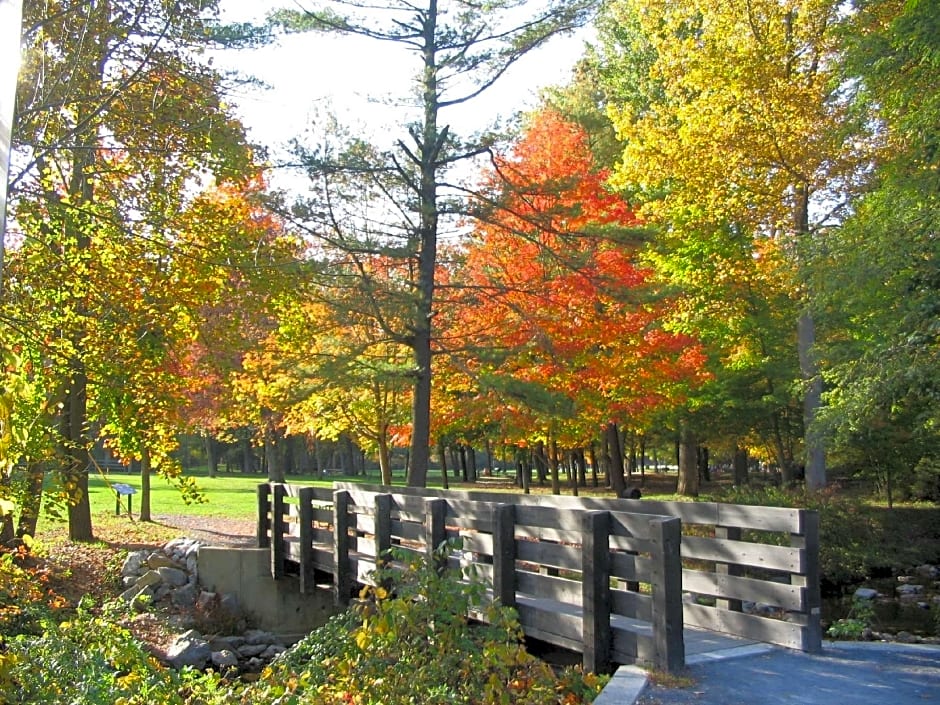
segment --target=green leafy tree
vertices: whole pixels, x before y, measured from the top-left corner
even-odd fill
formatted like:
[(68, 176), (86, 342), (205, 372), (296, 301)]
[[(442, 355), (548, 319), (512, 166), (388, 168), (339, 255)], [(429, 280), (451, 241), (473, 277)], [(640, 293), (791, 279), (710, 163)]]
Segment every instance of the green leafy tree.
[[(805, 270), (814, 246), (826, 229), (838, 223), (840, 210), (871, 161), (865, 121), (853, 112), (852, 84), (841, 80), (842, 27), (847, 17), (840, 2), (817, 0), (781, 3), (771, 0), (747, 3), (695, 1), (679, 4), (658, 0), (625, 0), (612, 6), (627, 15), (649, 60), (648, 82), (634, 83), (646, 91), (642, 100), (626, 101), (612, 110), (613, 120), (625, 147), (615, 178), (617, 184), (638, 194), (645, 203), (641, 213), (666, 227), (673, 238), (694, 240), (705, 250), (715, 232), (743, 230), (756, 240), (771, 239), (790, 264), (788, 289), (795, 305), (805, 433), (806, 486), (816, 489), (825, 483), (825, 449), (816, 419), (821, 403), (822, 384), (816, 342), (816, 316)], [(789, 478), (793, 466), (783, 468)]]
[(853, 18), (848, 70), (863, 85), (858, 108), (879, 122), (886, 148), (874, 172), (874, 187), (859, 200), (852, 218), (820, 248), (814, 288), (828, 317), (828, 325), (842, 333), (828, 342), (826, 359), (829, 388), (825, 418), (841, 461), (875, 474), (889, 496), (915, 494), (920, 498), (940, 500), (937, 453), (940, 406), (937, 392), (940, 387), (940, 293), (940, 248), (936, 235), (940, 222), (940, 152), (937, 148), (940, 131), (940, 100), (934, 87), (940, 78), (940, 20), (932, 3), (883, 0), (864, 4)]
[[(24, 15), (24, 62), (20, 77), (14, 138), (13, 211), (21, 242), (10, 256), (6, 315), (29, 334), (29, 342), (43, 362), (41, 372), (51, 380), (58, 416), (59, 472), (70, 495), (69, 532), (72, 539), (89, 540), (93, 535), (87, 492), (90, 424), (107, 412), (112, 425), (133, 415), (119, 412), (121, 387), (134, 373), (132, 368), (116, 369), (116, 362), (156, 362), (164, 353), (169, 332), (178, 330), (180, 311), (169, 301), (188, 283), (174, 279), (168, 266), (178, 237), (175, 218), (199, 179), (212, 172), (219, 179), (238, 177), (251, 165), (241, 126), (231, 118), (221, 98), (222, 79), (199, 54), (215, 32), (215, 2), (180, 2), (169, 5), (155, 0), (27, 4)], [(139, 406), (146, 401), (133, 393), (123, 399)]]

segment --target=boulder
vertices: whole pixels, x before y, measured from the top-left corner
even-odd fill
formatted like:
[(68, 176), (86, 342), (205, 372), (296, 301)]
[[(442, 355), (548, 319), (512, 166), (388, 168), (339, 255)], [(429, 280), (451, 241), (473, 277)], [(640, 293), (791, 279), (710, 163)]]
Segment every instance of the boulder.
[(879, 597), (880, 593), (876, 590), (872, 588), (860, 587), (854, 593), (853, 597), (858, 600), (873, 600)]
[(212, 664), (219, 669), (223, 669), (234, 668), (238, 666), (239, 662), (238, 656), (232, 650), (224, 649), (226, 650), (212, 652), (210, 658)]
[(152, 571), (162, 567), (178, 568), (179, 566), (174, 560), (167, 555), (161, 552), (152, 552), (146, 560), (146, 564)]
[(204, 668), (209, 661), (212, 655), (209, 644), (200, 633), (194, 630), (190, 630), (176, 638), (167, 651), (167, 659), (174, 668), (179, 669), (188, 666), (196, 668)]
[(176, 587), (180, 587), (186, 584), (188, 580), (188, 576), (186, 572), (177, 568), (171, 567), (161, 567), (156, 570), (165, 584)]

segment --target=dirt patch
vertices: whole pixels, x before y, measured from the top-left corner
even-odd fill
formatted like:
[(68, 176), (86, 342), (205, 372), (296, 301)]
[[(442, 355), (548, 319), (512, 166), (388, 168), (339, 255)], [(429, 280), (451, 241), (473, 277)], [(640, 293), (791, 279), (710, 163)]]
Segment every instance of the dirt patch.
[[(100, 605), (123, 592), (120, 570), (128, 551), (161, 547), (174, 538), (192, 538), (213, 546), (251, 547), (256, 544), (254, 520), (174, 515), (156, 515), (153, 522), (142, 522), (109, 516), (95, 516), (95, 541), (88, 543), (70, 541), (67, 537), (67, 527), (58, 523), (41, 532), (39, 555), (33, 560), (49, 569), (49, 587), (74, 606), (87, 595)], [(163, 658), (173, 637), (185, 628), (192, 615), (178, 609), (127, 615), (121, 622), (154, 655)]]

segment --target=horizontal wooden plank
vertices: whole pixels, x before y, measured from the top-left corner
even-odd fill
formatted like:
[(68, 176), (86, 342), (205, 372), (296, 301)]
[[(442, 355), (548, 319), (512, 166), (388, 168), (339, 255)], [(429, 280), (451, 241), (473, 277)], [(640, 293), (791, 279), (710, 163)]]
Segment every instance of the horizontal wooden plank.
[(538, 633), (537, 637), (549, 642), (577, 650), (581, 649), (581, 616), (579, 608), (550, 600), (534, 598), (520, 594), (517, 598), (517, 608), (521, 624), (525, 627), (526, 633), (534, 636)]
[(616, 512), (610, 512), (610, 532), (612, 536), (625, 539), (630, 538), (639, 539), (641, 540), (650, 538), (650, 521), (655, 518), (660, 518), (656, 515), (630, 513), (618, 511)]
[(461, 544), (462, 550), (470, 552), (492, 556), (493, 552), (493, 538), (491, 534), (475, 532), (461, 532), (458, 537)]
[(361, 537), (357, 540), (355, 549), (358, 554), (369, 557), (373, 559), (376, 557), (376, 543), (374, 539), (370, 537)]
[[(723, 504), (708, 502), (689, 502), (623, 499), (598, 497), (574, 497), (566, 495), (531, 495), (477, 491), (459, 491), (421, 490), (409, 488), (405, 491), (423, 496), (442, 497), (475, 501), (499, 502), (530, 506), (551, 506), (582, 510), (603, 510), (636, 514), (675, 516), (688, 524), (717, 525), (775, 531), (802, 532), (798, 510), (786, 508)], [(376, 490), (381, 489), (379, 485), (371, 487)]]
[(619, 578), (624, 580), (639, 581), (637, 566), (638, 557), (633, 555), (622, 553), (612, 553), (610, 556), (610, 573), (612, 577)]
[(517, 591), (523, 593), (571, 605), (580, 606), (582, 602), (582, 582), (558, 577), (543, 575), (531, 572), (517, 570), (515, 575)]
[(313, 521), (328, 524), (332, 524), (333, 518), (333, 507), (325, 508), (318, 508), (314, 507), (312, 514)]
[(800, 625), (785, 621), (773, 619), (690, 603), (683, 603), (683, 610), (685, 624), (755, 640), (778, 645), (798, 650), (802, 648), (803, 640), (802, 633), (804, 628)]
[(718, 524), (727, 527), (736, 527), (776, 532), (802, 533), (802, 523), (801, 516), (804, 510), (788, 508), (726, 504), (718, 504), (719, 512)]
[(408, 514), (418, 517), (423, 516), (425, 509), (425, 499), (417, 496), (399, 493), (392, 493), (393, 508), (393, 512), (396, 511), (401, 514)]
[(515, 524), (522, 526), (549, 529), (570, 534), (572, 538), (580, 536), (582, 528), (582, 513), (577, 511), (560, 511), (552, 507), (530, 506), (517, 506), (515, 514)]
[(334, 566), (334, 557), (331, 550), (329, 550), (314, 548), (311, 553), (311, 558), (315, 568), (328, 572), (333, 572)]
[(682, 541), (682, 557), (741, 565), (800, 574), (804, 573), (806, 568), (805, 551), (795, 548), (740, 541), (703, 537), (683, 536)]
[(366, 534), (375, 534), (375, 519), (373, 516), (364, 514), (356, 514), (353, 526), (359, 533)]
[(312, 543), (327, 544), (332, 545), (334, 539), (334, 535), (332, 529), (323, 529), (315, 526), (311, 528), (310, 537)]
[(620, 536), (615, 536), (611, 535), (608, 541), (609, 548), (613, 551), (621, 550), (642, 553), (648, 553), (655, 547), (649, 539), (635, 538)]
[(637, 592), (618, 589), (610, 590), (611, 612), (628, 617), (648, 622), (652, 620), (652, 596)]
[(629, 664), (636, 663), (645, 664), (652, 663), (654, 656), (654, 648), (652, 634), (652, 626), (644, 622), (626, 619), (612, 623), (612, 635), (611, 658), (613, 662)]
[(800, 611), (804, 610), (806, 589), (802, 587), (757, 579), (711, 573), (686, 569), (683, 573), (683, 590), (694, 593), (722, 598), (737, 599), (777, 606), (785, 610)]
[(393, 538), (398, 538), (411, 541), (424, 541), (425, 530), (423, 525), (410, 522), (403, 522), (393, 519), (391, 521), (391, 534)]
[(361, 555), (354, 555), (349, 557), (349, 567), (354, 581), (363, 584), (373, 584), (372, 575), (376, 568), (375, 560)]
[(493, 576), (493, 566), (490, 564), (485, 564), (477, 562), (461, 561), (460, 568), (462, 575), (473, 580), (492, 584)]
[(582, 534), (578, 533), (545, 527), (527, 526), (517, 524), (515, 528), (515, 534), (518, 539), (542, 540), (547, 541), (562, 542), (571, 545), (580, 545)]
[(582, 556), (580, 547), (567, 546), (555, 543), (531, 541), (516, 541), (516, 556), (517, 560), (561, 569), (581, 571), (582, 567)]

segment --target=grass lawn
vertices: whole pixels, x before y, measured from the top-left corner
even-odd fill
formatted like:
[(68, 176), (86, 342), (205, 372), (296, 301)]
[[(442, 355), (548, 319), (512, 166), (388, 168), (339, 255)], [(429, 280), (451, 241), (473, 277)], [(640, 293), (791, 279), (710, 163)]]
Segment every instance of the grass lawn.
[[(267, 482), (263, 475), (247, 475), (240, 473), (220, 473), (212, 479), (204, 468), (186, 472), (188, 477), (194, 477), (205, 498), (206, 502), (186, 504), (177, 488), (161, 477), (151, 476), (151, 514), (158, 515), (218, 516), (232, 518), (255, 518), (257, 511), (257, 485)], [(110, 473), (106, 475), (92, 474), (89, 479), (89, 497), (93, 515), (115, 510), (115, 493), (110, 487), (114, 484), (126, 484), (138, 490), (132, 497), (134, 516), (140, 511), (140, 475), (133, 473)], [(292, 475), (287, 478), (288, 483), (295, 484), (329, 487), (336, 481), (381, 483), (377, 474), (366, 476), (331, 476), (323, 479), (310, 475)], [(405, 485), (404, 473), (393, 475), (393, 483)], [(440, 477), (429, 477), (429, 487), (440, 487)]]
[[(220, 473), (216, 478), (209, 477), (207, 473), (197, 471), (186, 474), (196, 478), (197, 484), (205, 498), (205, 502), (186, 504), (177, 488), (161, 477), (153, 476), (151, 480), (151, 512), (155, 515), (173, 515), (218, 516), (232, 518), (254, 518), (257, 512), (257, 486), (265, 482), (264, 476)], [(140, 474), (111, 473), (106, 476), (92, 475), (89, 480), (89, 497), (93, 514), (115, 510), (115, 494), (109, 485), (123, 483), (136, 489), (137, 493), (132, 496), (134, 515), (140, 511)], [(334, 478), (319, 480), (310, 476), (291, 476), (290, 483), (329, 486)]]
[[(257, 509), (256, 487), (266, 481), (265, 476), (236, 473), (220, 473), (214, 478), (209, 477), (205, 468), (187, 471), (187, 476), (194, 477), (205, 498), (206, 502), (186, 504), (177, 488), (159, 476), (151, 477), (151, 514), (156, 515), (177, 515), (210, 516), (246, 519), (255, 518)], [(110, 473), (106, 475), (92, 474), (88, 480), (92, 515), (115, 511), (115, 495), (110, 485), (119, 483), (129, 485), (138, 491), (132, 498), (134, 515), (138, 515), (140, 504), (140, 475), (133, 473)], [(362, 482), (380, 484), (380, 478), (374, 473), (367, 476), (331, 476), (323, 479), (310, 475), (292, 475), (287, 478), (288, 483), (330, 487), (334, 481)], [(512, 482), (503, 477), (493, 478), (481, 478), (477, 484), (467, 485), (451, 480), (451, 489), (465, 490), (519, 492)], [(675, 478), (667, 476), (648, 476), (649, 485), (644, 491), (645, 496), (672, 500)], [(441, 485), (439, 470), (431, 469), (428, 486), (439, 489)], [(587, 496), (597, 494), (609, 496), (609, 490), (602, 488), (581, 488), (581, 494)], [(394, 485), (405, 485), (404, 471), (393, 474)], [(533, 482), (532, 493), (550, 493), (550, 486), (539, 487)], [(563, 483), (562, 494), (570, 494), (570, 487)]]

